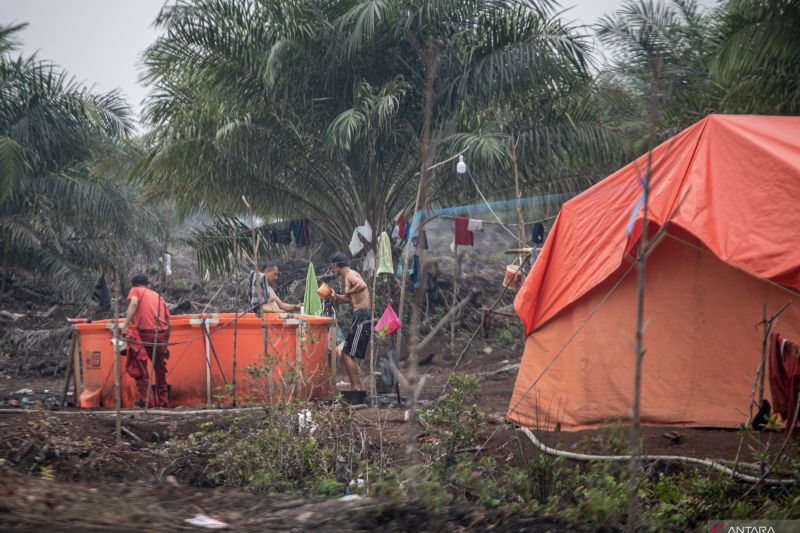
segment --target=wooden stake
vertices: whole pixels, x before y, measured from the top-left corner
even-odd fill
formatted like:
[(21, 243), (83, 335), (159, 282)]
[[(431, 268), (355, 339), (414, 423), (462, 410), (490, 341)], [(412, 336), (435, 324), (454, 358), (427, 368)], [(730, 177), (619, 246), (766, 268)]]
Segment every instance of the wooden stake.
[(73, 353), (75, 349), (77, 332), (73, 330), (70, 337), (70, 343), (68, 351), (68, 366), (65, 378), (65, 382), (61, 399), (60, 405), (63, 406), (66, 404), (66, 399), (68, 392), (69, 384), (73, 374), (74, 362)]
[(79, 396), (82, 390), (82, 370), (81, 363), (80, 340), (80, 335), (77, 330), (73, 332), (76, 338), (76, 342), (73, 351), (70, 355), (72, 359), (73, 363), (74, 401), (77, 405), (79, 402)]
[(236, 298), (235, 313), (233, 329), (233, 342), (232, 365), (232, 406), (237, 407), (237, 346), (238, 326), (240, 302), (241, 302), (240, 295), (241, 282), (240, 278), (239, 249), (236, 233), (234, 228), (233, 232), (234, 246), (234, 265), (235, 273), (234, 277), (236, 286)]
[(115, 314), (113, 318), (114, 358), (114, 386), (115, 398), (116, 420), (116, 445), (120, 447), (122, 442), (121, 433), (121, 376), (120, 359), (118, 343), (119, 335), (119, 326), (120, 304), (122, 290), (119, 271), (120, 265), (119, 257), (117, 263), (115, 270), (115, 284), (116, 288), (115, 309)]

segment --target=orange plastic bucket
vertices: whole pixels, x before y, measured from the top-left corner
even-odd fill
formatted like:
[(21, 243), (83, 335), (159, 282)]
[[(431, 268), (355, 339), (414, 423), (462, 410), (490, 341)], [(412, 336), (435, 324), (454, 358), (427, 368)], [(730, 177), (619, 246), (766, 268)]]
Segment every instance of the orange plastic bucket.
[(503, 282), (503, 286), (509, 288), (513, 290), (517, 290), (521, 287), (522, 281), (522, 273), (519, 265), (512, 264), (507, 266)]

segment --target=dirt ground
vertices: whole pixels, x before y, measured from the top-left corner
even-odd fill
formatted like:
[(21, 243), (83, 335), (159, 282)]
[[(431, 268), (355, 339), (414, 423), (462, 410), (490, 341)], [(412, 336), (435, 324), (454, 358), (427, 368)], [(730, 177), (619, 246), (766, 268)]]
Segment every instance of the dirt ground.
[[(184, 521), (202, 513), (227, 523), (236, 531), (313, 530), (365, 531), (370, 530), (492, 529), (498, 531), (575, 531), (569, 524), (539, 517), (507, 516), (501, 511), (485, 514), (473, 509), (448, 508), (438, 524), (412, 503), (306, 498), (297, 499), (268, 497), (243, 490), (203, 487), (202, 480), (175, 463), (175, 444), (197, 430), (201, 424), (232, 411), (191, 414), (177, 408), (172, 415), (126, 411), (123, 416), (123, 445), (115, 446), (115, 419), (112, 412), (87, 412), (67, 407), (49, 409), (63, 391), (66, 362), (65, 317), (82, 315), (82, 308), (60, 305), (46, 316), (53, 304), (44, 298), (28, 306), (31, 295), (23, 291), (4, 301), (4, 308), (23, 316), (15, 319), (1, 318), (4, 351), (0, 351), (0, 528), (48, 531), (86, 530), (91, 531), (154, 531), (196, 529)], [(506, 328), (504, 343), (498, 339), (503, 319), (495, 319), (490, 338), (477, 337), (457, 369), (480, 379), (475, 401), (489, 417), (480, 431), (476, 457), (489, 454), (500, 464), (523, 466), (537, 451), (526, 437), (504, 421), (522, 351), (522, 338), (515, 342), (513, 329)], [(645, 428), (644, 439), (646, 453), (734, 460), (740, 436), (734, 431), (657, 428)], [(372, 407), (353, 411), (358, 424), (375, 440), (382, 438), (385, 456), (397, 468), (405, 462), (405, 408)], [(420, 400), (427, 403), (438, 398), (454, 367), (455, 358), (449, 353), (449, 334), (444, 330), (422, 355), (419, 370), (427, 381)], [(606, 454), (626, 436), (618, 431), (594, 431), (542, 433), (539, 437), (548, 445), (564, 450)], [(470, 332), (481, 321), (476, 309), (462, 325), (462, 334)], [(172, 296), (195, 309), (196, 290)], [(348, 381), (341, 368), (336, 381)], [(367, 364), (362, 365), (362, 375), (368, 374)], [(36, 344), (27, 343), (32, 334)]]
[[(114, 446), (115, 417), (112, 412), (83, 412), (69, 408), (52, 411), (40, 407), (0, 412), (0, 469), (0, 527), (32, 530), (63, 531), (80, 529), (105, 531), (194, 529), (184, 521), (201, 513), (230, 524), (236, 531), (265, 531), (293, 529), (359, 531), (383, 526), (392, 530), (423, 529), (430, 518), (419, 514), (410, 504), (379, 502), (366, 498), (348, 502), (337, 499), (297, 499), (264, 497), (248, 491), (225, 488), (197, 488), (196, 481), (175, 467), (171, 448), (175, 440), (196, 431), (201, 423), (226, 414), (218, 412), (166, 415), (127, 410), (123, 417), (123, 448)], [(503, 419), (515, 378), (515, 372), (493, 373), (499, 368), (520, 360), (505, 349), (479, 350), (467, 357), (462, 370), (483, 379), (475, 400), (490, 416), (479, 435), (484, 444), (477, 454), (491, 454), (498, 462), (520, 466), (537, 452), (530, 442)], [(737, 431), (679, 429), (677, 441), (664, 437), (669, 428), (646, 428), (643, 435), (647, 453), (734, 460), (739, 442)], [(448, 509), (447, 530), (491, 527), (500, 531), (573, 531), (571, 526), (554, 520), (497, 514), (484, 515), (468, 509)], [(406, 428), (403, 408), (371, 408), (354, 411), (357, 423), (375, 433), (381, 425), (385, 453), (397, 468), (404, 463)], [(570, 451), (606, 453), (616, 436), (606, 431), (546, 432), (540, 436), (546, 444)], [(454, 363), (436, 356), (430, 364), (420, 367), (428, 381), (423, 396), (427, 400), (438, 395)], [(34, 390), (61, 390), (63, 380), (27, 380), (23, 383)], [(22, 384), (21, 380), (2, 380), (2, 390), (7, 392)]]

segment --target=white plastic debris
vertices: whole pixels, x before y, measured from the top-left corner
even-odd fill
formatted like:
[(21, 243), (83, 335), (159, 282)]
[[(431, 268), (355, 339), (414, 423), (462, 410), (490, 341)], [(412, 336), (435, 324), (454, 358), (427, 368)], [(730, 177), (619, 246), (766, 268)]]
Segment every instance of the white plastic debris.
[(359, 479), (354, 479), (350, 481), (349, 486), (353, 489), (363, 489), (365, 486), (365, 480), (361, 478), (357, 478)]
[(184, 520), (189, 524), (200, 528), (207, 529), (223, 529), (229, 527), (229, 525), (225, 523), (215, 519), (203, 514), (196, 514), (193, 518)]
[(338, 499), (341, 502), (346, 502), (357, 501), (363, 498), (359, 495), (355, 494), (349, 494), (351, 495), (344, 496)]
[(318, 426), (314, 423), (312, 414), (310, 410), (304, 409), (298, 413), (298, 427), (300, 431), (307, 431), (312, 436)]

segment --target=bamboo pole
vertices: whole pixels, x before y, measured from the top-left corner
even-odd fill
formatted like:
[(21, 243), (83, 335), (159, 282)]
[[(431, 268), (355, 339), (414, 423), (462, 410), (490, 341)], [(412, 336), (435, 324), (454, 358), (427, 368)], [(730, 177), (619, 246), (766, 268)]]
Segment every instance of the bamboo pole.
[[(454, 246), (454, 262), (453, 285), (453, 306), (455, 307), (458, 300), (460, 275), (460, 260), (457, 242)], [(456, 331), (456, 324), (458, 317), (456, 315), (450, 326), (450, 356), (451, 358), (455, 356)]]
[[(373, 272), (372, 287), (372, 292), (370, 296), (371, 302), (371, 311), (370, 332), (372, 340), (370, 343), (370, 394), (373, 399), (377, 398), (377, 394), (375, 378), (375, 350), (374, 333), (373, 329), (375, 321), (375, 305), (377, 278), (377, 263)], [(377, 242), (377, 240), (373, 238), (373, 242)]]
[(516, 136), (512, 140), (510, 153), (513, 165), (515, 182), (516, 204), (516, 210), (518, 219), (519, 231), (519, 248), (526, 248), (525, 224), (521, 201), (522, 197), (519, 174), (519, 168), (517, 156), (517, 149), (520, 137)]

